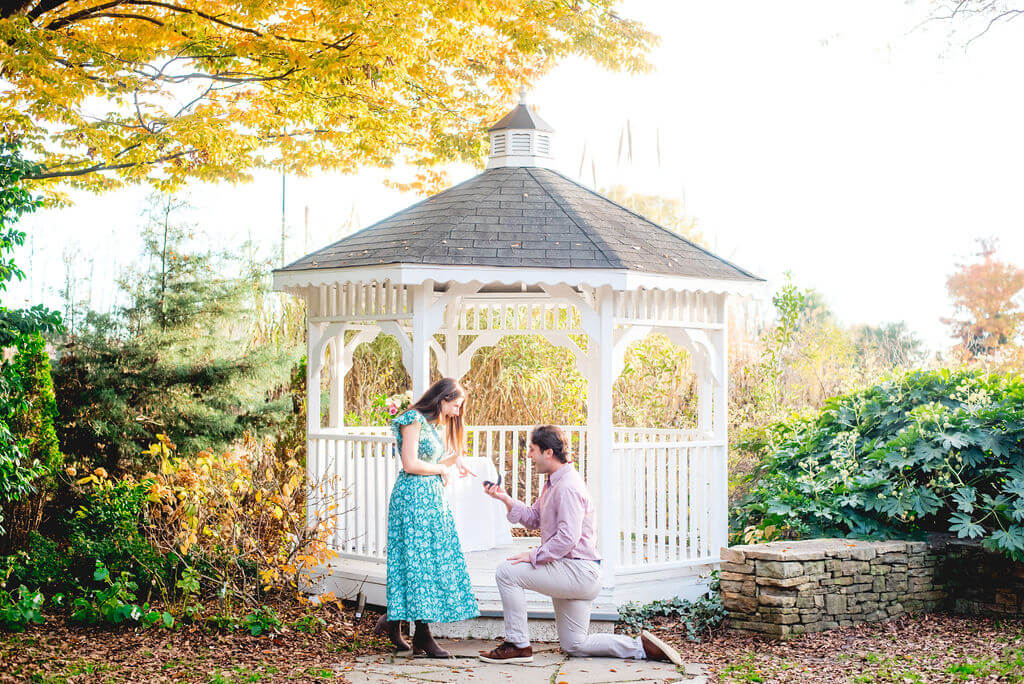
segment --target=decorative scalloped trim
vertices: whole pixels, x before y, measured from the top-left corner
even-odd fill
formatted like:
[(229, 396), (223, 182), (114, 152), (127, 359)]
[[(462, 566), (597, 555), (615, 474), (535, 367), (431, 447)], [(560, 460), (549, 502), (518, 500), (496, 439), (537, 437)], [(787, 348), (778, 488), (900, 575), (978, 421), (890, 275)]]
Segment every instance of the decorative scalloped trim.
[[(275, 271), (274, 276), (274, 290), (296, 294), (296, 290), (324, 285), (330, 286), (350, 282), (381, 282), (387, 279), (396, 284), (420, 285), (429, 280), (448, 286), (462, 284), (480, 283), (485, 286), (495, 284), (509, 286), (517, 284), (598, 288), (608, 286), (619, 292), (647, 290), (654, 291), (679, 291), (722, 295), (729, 294), (756, 296), (764, 293), (765, 285), (764, 281), (743, 281), (713, 280), (624, 271), (612, 271), (592, 269), (579, 269), (572, 272), (577, 278), (566, 278), (566, 269), (539, 269), (527, 271), (520, 269), (505, 269), (498, 267), (485, 271), (478, 267), (471, 267), (463, 271), (452, 271), (452, 267), (426, 267), (414, 266), (410, 268), (392, 268), (326, 269), (319, 271)], [(437, 278), (428, 277), (430, 271), (439, 271)], [(625, 287), (630, 280), (639, 281), (632, 287)], [(369, 277), (359, 278), (360, 272)]]

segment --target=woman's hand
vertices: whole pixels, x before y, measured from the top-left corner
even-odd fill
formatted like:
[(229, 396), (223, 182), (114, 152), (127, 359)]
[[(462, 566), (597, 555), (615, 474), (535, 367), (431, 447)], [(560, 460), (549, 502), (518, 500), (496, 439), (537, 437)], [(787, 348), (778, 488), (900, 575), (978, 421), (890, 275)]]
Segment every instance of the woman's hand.
[(466, 466), (462, 456), (459, 456), (455, 458), (454, 464), (460, 477), (475, 476), (477, 475), (473, 472)]
[(442, 470), (439, 474), (441, 478), (443, 487), (447, 487), (450, 477), (450, 468), (447, 466), (441, 465)]

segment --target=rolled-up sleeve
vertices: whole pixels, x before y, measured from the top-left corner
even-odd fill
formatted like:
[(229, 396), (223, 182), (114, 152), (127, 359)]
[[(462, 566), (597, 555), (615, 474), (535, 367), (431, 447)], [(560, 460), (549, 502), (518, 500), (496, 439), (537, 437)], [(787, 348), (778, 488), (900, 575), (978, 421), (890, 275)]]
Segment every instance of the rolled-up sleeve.
[(552, 502), (557, 515), (554, 534), (536, 549), (530, 553), (530, 561), (533, 566), (550, 562), (565, 557), (577, 546), (581, 539), (585, 510), (584, 502), (578, 493), (568, 490), (557, 493), (558, 499)]
[(507, 515), (508, 521), (514, 524), (521, 524), (528, 529), (540, 529), (539, 499), (531, 506), (527, 506), (523, 503), (519, 501), (515, 501), (512, 506)]

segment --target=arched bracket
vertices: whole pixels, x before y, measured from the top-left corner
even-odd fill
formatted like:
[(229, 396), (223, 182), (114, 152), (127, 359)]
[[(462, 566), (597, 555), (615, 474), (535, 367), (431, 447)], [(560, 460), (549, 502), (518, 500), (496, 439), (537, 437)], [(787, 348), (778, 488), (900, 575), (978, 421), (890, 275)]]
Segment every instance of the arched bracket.
[(477, 336), (469, 345), (465, 350), (458, 355), (454, 369), (449, 369), (456, 380), (461, 380), (469, 370), (473, 355), (480, 349), (487, 346), (492, 346), (499, 341), (503, 336), (502, 331), (486, 331)]
[(651, 334), (652, 330), (651, 326), (629, 326), (614, 331), (613, 336), (614, 337), (612, 363), (612, 379), (613, 383), (617, 379), (624, 369), (626, 352), (629, 346), (635, 342), (642, 340)]
[(587, 353), (583, 351), (575, 341), (567, 333), (554, 331), (556, 332), (549, 332), (544, 335), (548, 342), (555, 346), (567, 349), (574, 354), (575, 365), (577, 370), (584, 378), (588, 378), (592, 367), (591, 358)]
[(345, 345), (342, 360), (342, 366), (346, 375), (351, 367), (355, 350), (361, 344), (373, 341), (381, 332), (378, 326), (363, 328)]
[(715, 384), (719, 385), (723, 380), (719, 371), (721, 367), (720, 361), (722, 351), (713, 341), (708, 333), (704, 330), (664, 327), (654, 329), (654, 331), (664, 334), (674, 343), (687, 349), (693, 356), (699, 360), (703, 369), (708, 373)]
[(412, 341), (404, 328), (395, 321), (383, 321), (378, 324), (379, 329), (383, 333), (392, 335), (398, 342), (401, 349), (403, 365), (411, 376), (413, 373), (413, 348)]
[(451, 371), (448, 367), (448, 358), (445, 349), (437, 340), (432, 337), (429, 342), (429, 348), (433, 351), (438, 369), (442, 377), (447, 377)]
[(342, 322), (332, 323), (325, 326), (317, 326), (319, 329), (319, 335), (315, 338), (311, 337), (310, 341), (309, 356), (307, 363), (315, 366), (316, 370), (322, 369), (327, 346), (335, 337), (343, 331), (346, 324)]

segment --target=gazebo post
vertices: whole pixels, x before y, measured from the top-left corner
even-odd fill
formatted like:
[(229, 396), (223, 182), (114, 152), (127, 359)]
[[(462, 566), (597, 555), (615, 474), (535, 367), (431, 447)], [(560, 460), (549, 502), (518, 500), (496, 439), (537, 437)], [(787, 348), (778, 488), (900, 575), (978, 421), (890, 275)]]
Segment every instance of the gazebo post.
[(345, 334), (347, 326), (343, 326), (338, 334), (334, 336), (331, 342), (330, 395), (328, 425), (333, 428), (342, 427), (344, 423), (344, 384), (348, 369), (345, 365)]
[(716, 357), (718, 382), (715, 383), (712, 407), (714, 414), (712, 422), (715, 437), (723, 446), (719, 448), (718, 458), (713, 469), (716, 485), (714, 489), (714, 503), (712, 519), (712, 549), (728, 546), (728, 365), (728, 316), (727, 295), (723, 294), (719, 297), (720, 317), (722, 328), (713, 338), (719, 352)]
[(588, 387), (588, 474), (597, 476), (596, 494), (600, 551), (603, 559), (602, 566), (606, 587), (613, 582), (615, 571), (619, 564), (620, 490), (616, 484), (618, 465), (613, 458), (613, 408), (614, 322), (613, 317), (614, 291), (607, 286), (600, 289), (597, 305), (597, 333), (591, 354), (591, 375)]
[(461, 298), (454, 298), (445, 309), (445, 326), (443, 331), (445, 336), (443, 365), (440, 358), (439, 364), (442, 375), (453, 377), (457, 380), (462, 379), (458, 368), (459, 346), (458, 321)]
[(433, 290), (433, 280), (426, 280), (423, 284), (415, 288), (413, 299), (413, 326), (411, 343), (412, 347), (412, 395), (414, 401), (424, 393), (429, 385), (430, 363), (430, 337), (433, 333), (428, 328), (428, 318)]
[(712, 430), (713, 416), (712, 412), (713, 406), (712, 399), (714, 388), (711, 371), (704, 355), (690, 354), (693, 361), (697, 384), (697, 434), (711, 436)]
[[(312, 437), (320, 428), (320, 378), (322, 367), (322, 359), (321, 346), (323, 331), (319, 323), (307, 322), (307, 368), (306, 381), (307, 445), (313, 445)], [(307, 504), (307, 524), (311, 526), (315, 525), (318, 517), (318, 508), (311, 503), (316, 500), (313, 488), (319, 484), (321, 478), (319, 456), (314, 448), (308, 448), (306, 468), (307, 472)]]

